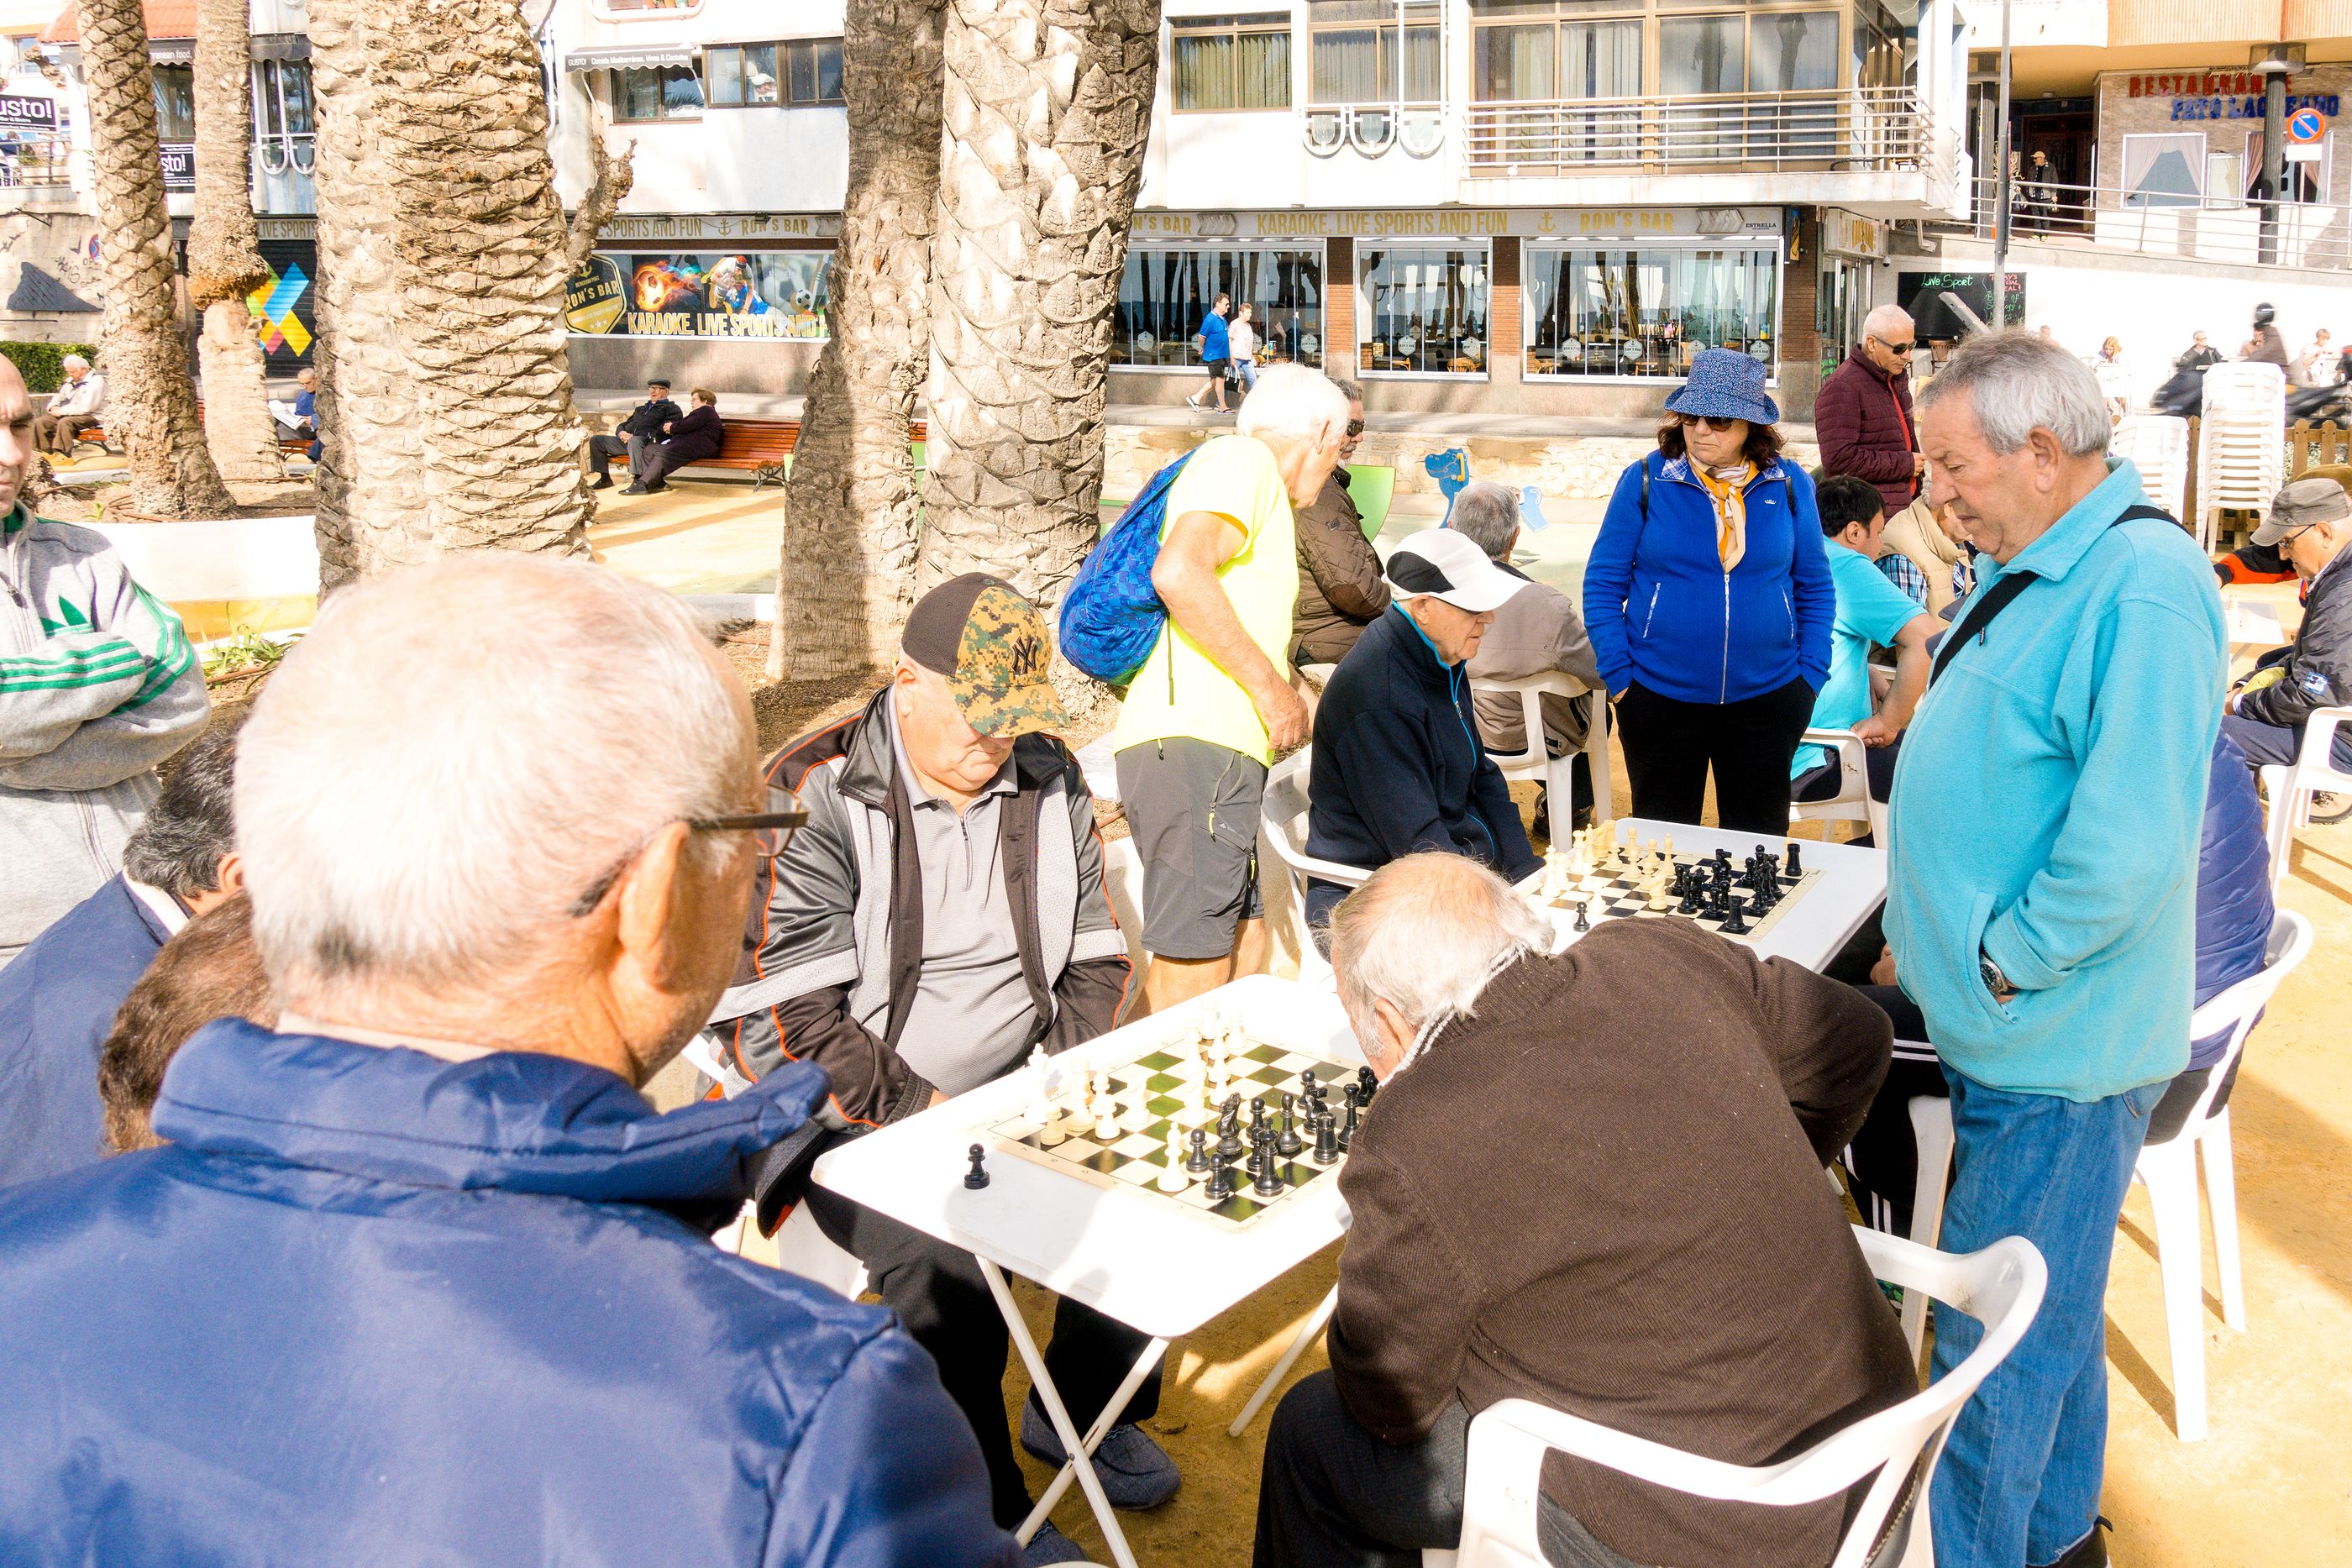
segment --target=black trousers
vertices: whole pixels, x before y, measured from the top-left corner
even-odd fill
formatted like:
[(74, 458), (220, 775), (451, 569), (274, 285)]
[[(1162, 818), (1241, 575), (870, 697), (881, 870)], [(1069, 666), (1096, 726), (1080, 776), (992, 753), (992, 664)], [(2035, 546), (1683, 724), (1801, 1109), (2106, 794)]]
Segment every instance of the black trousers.
[[(898, 1313), (915, 1340), (933, 1357), (949, 1395), (962, 1410), (977, 1438), (988, 1469), (995, 1522), (1010, 1530), (1022, 1522), (1034, 1503), (1013, 1449), (1003, 1406), (1003, 1380), (1010, 1344), (1009, 1332), (972, 1255), (821, 1188), (812, 1188), (806, 1200), (823, 1232), (866, 1265), (870, 1287)], [(1091, 1425), (1147, 1345), (1149, 1337), (1066, 1298), (1059, 1301), (1052, 1339), (1045, 1353), (1047, 1369), (1081, 1435)], [(1161, 1368), (1153, 1369), (1118, 1417), (1121, 1423), (1141, 1422), (1158, 1410)]]
[(1813, 706), (1814, 690), (1801, 677), (1759, 696), (1727, 704), (1691, 704), (1663, 695), (1634, 681), (1617, 703), (1617, 717), (1631, 784), (1633, 813), (1645, 819), (1700, 824), (1709, 769), (1714, 775), (1719, 826), (1727, 831), (1785, 837), (1790, 821), (1792, 758)]
[[(1461, 1538), (1465, 1485), (1468, 1414), (1459, 1403), (1450, 1406), (1425, 1439), (1412, 1445), (1387, 1445), (1365, 1431), (1347, 1411), (1328, 1368), (1307, 1378), (1283, 1397), (1272, 1419), (1263, 1466), (1254, 1556), (1254, 1568), (1418, 1568), (1423, 1549), (1452, 1550)], [(1538, 1500), (1538, 1542), (1547, 1561), (1559, 1568), (1639, 1568), (1596, 1540), (1572, 1517), (1546, 1496)]]
[(591, 436), (588, 448), (592, 469), (597, 477), (609, 477), (609, 464), (614, 457), (628, 456), (633, 478), (638, 475), (642, 462), (642, 452), (652, 444), (646, 436), (638, 435), (599, 434)]

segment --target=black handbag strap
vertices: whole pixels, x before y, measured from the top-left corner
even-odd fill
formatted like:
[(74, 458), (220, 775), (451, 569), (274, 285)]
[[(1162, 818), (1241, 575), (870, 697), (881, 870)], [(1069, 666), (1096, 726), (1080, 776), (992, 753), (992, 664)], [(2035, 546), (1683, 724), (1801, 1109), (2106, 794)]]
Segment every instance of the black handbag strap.
[[(2024, 591), (2042, 579), (2029, 570), (2004, 576), (1971, 605), (1959, 622), (1946, 635), (1930, 668), (1930, 686), (1967, 643), (1981, 636), (1989, 625)], [(2111, 528), (2139, 518), (2161, 519), (2179, 527), (2179, 522), (2160, 507), (2140, 503), (2126, 509), (2107, 525)]]

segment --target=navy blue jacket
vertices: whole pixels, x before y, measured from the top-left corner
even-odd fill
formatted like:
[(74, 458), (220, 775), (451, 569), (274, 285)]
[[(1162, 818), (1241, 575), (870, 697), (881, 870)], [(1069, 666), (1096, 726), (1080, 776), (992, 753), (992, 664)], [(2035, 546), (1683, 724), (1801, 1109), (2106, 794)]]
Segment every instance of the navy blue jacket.
[(737, 1097), (660, 1114), (611, 1073), (554, 1056), (503, 1052), (464, 1062), (217, 1020), (173, 1058), (152, 1121), (167, 1145), (0, 1195), (0, 1559), (8, 1563), (957, 1565), (1016, 1563), (1012, 1537), (994, 1526), (978, 1447), (931, 1364), (890, 1314), (714, 1248), (706, 1232), (740, 1205), (748, 1158), (799, 1128), (827, 1090), (821, 1070), (787, 1065)]
[[(1539, 867), (1505, 781), (1479, 742), (1465, 670), (1440, 662), (1433, 646), (1400, 607), (1392, 605), (1368, 626), (1329, 679), (1314, 719), (1307, 854), (1370, 870), (1420, 850), (1442, 850), (1471, 856), (1515, 882)], [(1309, 883), (1308, 921), (1319, 927), (1347, 890), (1318, 880)]]
[(1785, 457), (1766, 466), (1743, 491), (1747, 542), (1742, 560), (1727, 573), (1720, 565), (1714, 504), (1685, 459), (1653, 452), (1621, 474), (1587, 563), (1581, 608), (1602, 678), (1613, 696), (1637, 679), (1648, 691), (1689, 704), (1729, 704), (1775, 692), (1801, 675), (1818, 693), (1827, 677), (1836, 602), (1811, 478)]
[[(2262, 809), (2244, 753), (2224, 729), (2213, 747), (2200, 849), (2196, 897), (2195, 1002), (2200, 1005), (2228, 987), (2258, 972), (2263, 965), (2274, 912)], [(2189, 1068), (2209, 1067), (2220, 1060), (2227, 1045), (2227, 1033), (2191, 1042)]]
[(0, 972), (0, 1188), (45, 1177), (96, 1162), (102, 1155), (102, 1116), (96, 1079), (99, 1053), (121, 1003), (169, 935), (119, 873), (48, 927)]

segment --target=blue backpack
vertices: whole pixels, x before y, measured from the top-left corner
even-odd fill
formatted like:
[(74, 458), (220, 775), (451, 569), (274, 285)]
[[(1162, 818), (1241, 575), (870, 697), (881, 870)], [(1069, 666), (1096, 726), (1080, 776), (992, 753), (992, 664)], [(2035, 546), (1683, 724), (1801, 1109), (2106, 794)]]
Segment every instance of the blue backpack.
[(1191, 455), (1189, 452), (1158, 471), (1129, 505), (1110, 530), (1087, 555), (1060, 605), (1058, 629), (1061, 653), (1070, 664), (1087, 675), (1117, 687), (1128, 685), (1154, 651), (1167, 622), (1167, 612), (1152, 585), (1151, 575), (1160, 547), (1168, 491)]

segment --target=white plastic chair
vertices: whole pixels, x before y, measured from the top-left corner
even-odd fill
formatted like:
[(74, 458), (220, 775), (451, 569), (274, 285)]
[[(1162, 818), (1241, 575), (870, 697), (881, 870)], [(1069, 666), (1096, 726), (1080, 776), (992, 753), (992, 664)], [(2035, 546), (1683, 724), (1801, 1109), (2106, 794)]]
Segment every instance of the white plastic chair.
[(2352, 706), (2332, 706), (2315, 711), (2307, 721), (2297, 758), (2292, 767), (2266, 766), (2258, 770), (2269, 798), (2268, 833), (2272, 888), (2275, 894), (2287, 876), (2294, 831), (2307, 824), (2312, 794), (2321, 791), (2352, 794), (2352, 775), (2334, 766), (2331, 748), (2341, 727), (2352, 723)]
[[(1832, 1497), (1877, 1472), (1866, 1498), (1849, 1527), (1831, 1568), (1903, 1561), (1916, 1531), (1924, 1531), (1927, 1486), (1953, 1420), (1981, 1382), (2011, 1351), (2037, 1312), (2047, 1283), (2045, 1261), (2029, 1241), (2011, 1237), (1970, 1256), (1956, 1257), (1858, 1228), (1856, 1239), (1878, 1278), (1950, 1303), (1985, 1323), (1985, 1334), (1975, 1351), (1944, 1378), (1909, 1399), (1845, 1427), (1788, 1461), (1752, 1467), (1717, 1461), (1622, 1433), (1522, 1399), (1505, 1400), (1482, 1412), (1470, 1425), (1463, 1533), (1453, 1561), (1461, 1568), (1543, 1568), (1537, 1527), (1539, 1476), (1546, 1454), (1556, 1449), (1656, 1485), (1696, 1496), (1786, 1508)], [(1913, 1476), (1918, 1477), (1909, 1505), (1889, 1529), (1889, 1514)]]
[(1312, 750), (1311, 744), (1276, 763), (1269, 773), (1263, 795), (1261, 823), (1263, 837), (1283, 866), (1288, 884), (1294, 936), (1298, 949), (1301, 981), (1315, 983), (1329, 979), (1330, 967), (1315, 942), (1307, 914), (1307, 880), (1310, 876), (1352, 888), (1368, 880), (1370, 871), (1310, 857), (1303, 852), (1307, 833), (1308, 802), (1307, 789)]
[(1540, 782), (1546, 786), (1549, 835), (1554, 845), (1567, 845), (1573, 835), (1572, 768), (1574, 754), (1549, 757), (1541, 710), (1544, 695), (1555, 695), (1574, 700), (1590, 696), (1591, 722), (1582, 749), (1590, 768), (1596, 818), (1613, 818), (1606, 697), (1567, 674), (1556, 671), (1509, 681), (1474, 680), (1470, 685), (1474, 695), (1489, 692), (1517, 695), (1521, 702), (1524, 747), (1516, 754), (1488, 749), (1487, 754), (1507, 780)]
[(1869, 789), (1865, 745), (1853, 731), (1808, 728), (1802, 734), (1801, 744), (1825, 747), (1832, 753), (1840, 767), (1839, 792), (1829, 800), (1791, 803), (1791, 821), (1853, 821), (1865, 824), (1878, 845), (1885, 846), (1885, 806), (1872, 798)]
[(2177, 518), (2181, 517), (2189, 468), (2189, 431), (2188, 420), (2180, 416), (2145, 413), (2129, 414), (2118, 422), (2111, 440), (2110, 454), (2130, 460), (2141, 476), (2143, 488), (2151, 499)]
[[(2214, 1110), (2211, 1103), (2240, 1058), (2252, 1026), (2286, 976), (2304, 959), (2313, 942), (2312, 925), (2305, 915), (2283, 909), (2275, 914), (2263, 969), (2210, 998), (2191, 1015), (2190, 1039), (2203, 1039), (2227, 1031), (2230, 1042), (2178, 1134), (2163, 1142), (2142, 1147), (2133, 1176), (2148, 1188), (2166, 1312), (2174, 1394), (2176, 1436), (2183, 1442), (2200, 1441), (2209, 1433), (2203, 1351), (2201, 1238), (2198, 1219), (2198, 1164), (2201, 1155), (2215, 1244), (2223, 1321), (2230, 1328), (2243, 1329), (2245, 1319), (2234, 1196), (2234, 1166), (2228, 1109)], [(1910, 1113), (1920, 1139), (1920, 1177), (1915, 1205), (1913, 1238), (1939, 1227), (1953, 1135), (1948, 1101), (1923, 1097), (1911, 1102)], [(1904, 1326), (1916, 1351), (1916, 1333), (1906, 1295)]]
[(2285, 481), (2284, 373), (2276, 365), (2239, 361), (2212, 366), (2206, 371), (2198, 436), (2197, 470), (2198, 517), (2194, 521), (2200, 547), (2210, 554), (2218, 515), (2223, 509), (2246, 509), (2266, 517), (2273, 497)]

